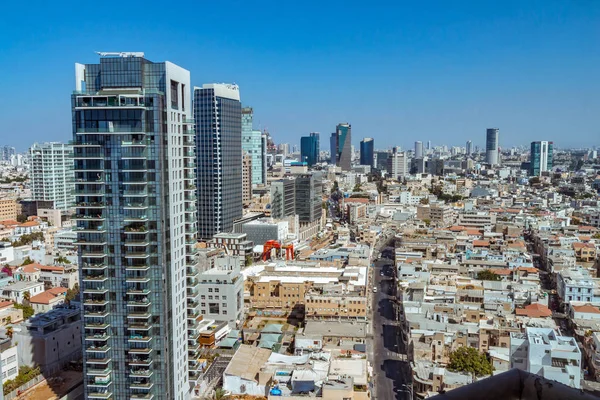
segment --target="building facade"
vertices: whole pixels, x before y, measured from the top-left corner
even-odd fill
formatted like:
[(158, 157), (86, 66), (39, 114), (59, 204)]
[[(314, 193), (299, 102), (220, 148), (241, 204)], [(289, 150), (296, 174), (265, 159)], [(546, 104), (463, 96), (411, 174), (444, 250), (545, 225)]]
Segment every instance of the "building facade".
[(252, 196), (252, 157), (248, 153), (244, 152), (242, 162), (242, 191), (243, 203), (246, 204), (250, 203)]
[(34, 200), (42, 200), (53, 201), (55, 209), (66, 210), (74, 205), (74, 198), (73, 187), (74, 181), (73, 146), (61, 143), (52, 142), (50, 143), (34, 143), (30, 150), (32, 196)]
[(290, 179), (289, 178), (271, 182), (270, 194), (271, 198), (271, 216), (274, 218), (279, 219), (291, 216), (295, 214), (296, 202), (296, 188), (295, 178)]
[(331, 148), (331, 163), (339, 167), (344, 171), (351, 171), (351, 159), (352, 155), (351, 144), (351, 125), (348, 123), (341, 123), (336, 126), (336, 131), (332, 134), (330, 142)]
[(309, 136), (301, 137), (301, 161), (306, 162), (310, 166), (316, 164), (319, 160), (320, 147), (319, 140), (319, 133), (315, 132), (311, 132)]
[(414, 152), (415, 156), (414, 157), (418, 159), (421, 158), (423, 158), (423, 143), (420, 141), (416, 141), (415, 144)]
[(467, 156), (471, 155), (473, 151), (472, 142), (471, 140), (470, 140), (466, 142), (466, 148), (465, 146), (466, 154)]
[(252, 176), (251, 185), (264, 185), (266, 182), (266, 142), (263, 138), (262, 131), (253, 129), (253, 109), (249, 107), (244, 107), (241, 112), (242, 114), (242, 150), (248, 153), (251, 157), (252, 167), (251, 174)]
[(189, 397), (188, 352), (188, 332), (188, 305), (193, 308), (195, 300), (187, 287), (186, 275), (193, 273), (196, 237), (194, 129), (191, 120), (190, 72), (170, 62), (154, 63), (144, 58), (143, 53), (100, 53), (99, 64), (76, 64), (76, 90), (72, 96), (73, 134), (76, 177), (78, 251), (82, 300), (85, 398), (132, 398), (183, 399)]
[(409, 174), (408, 161), (408, 157), (406, 152), (399, 151), (395, 147), (393, 151), (389, 156), (387, 160), (387, 171), (393, 179), (401, 179)]
[(499, 165), (499, 149), (498, 151), (499, 143), (499, 128), (489, 128), (486, 132), (486, 163), (493, 165)]
[(548, 171), (552, 169), (553, 159), (553, 142), (543, 141), (535, 141), (531, 142), (530, 165), (529, 176), (539, 176), (541, 172)]
[(298, 175), (295, 182), (296, 210), (296, 214), (298, 214), (300, 222), (313, 222), (319, 220), (322, 214), (322, 196), (323, 192), (322, 175), (321, 173), (311, 173)]
[(241, 217), (243, 212), (242, 187), (242, 115), (239, 90), (238, 85), (226, 84), (206, 84), (201, 88), (194, 88), (194, 114), (196, 133), (197, 192), (198, 204), (198, 227), (199, 237), (203, 239), (211, 239), (215, 233), (232, 231), (233, 222)]
[(360, 165), (368, 165), (374, 168), (374, 139), (370, 138), (364, 138), (360, 143)]

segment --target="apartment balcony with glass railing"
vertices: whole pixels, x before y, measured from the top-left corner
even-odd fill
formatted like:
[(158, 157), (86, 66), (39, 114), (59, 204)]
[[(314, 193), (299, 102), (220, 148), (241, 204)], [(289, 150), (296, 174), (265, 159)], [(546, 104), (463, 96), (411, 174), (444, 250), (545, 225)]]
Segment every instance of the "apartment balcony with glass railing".
[(110, 399), (113, 397), (112, 392), (111, 392), (107, 389), (104, 390), (100, 389), (89, 389), (87, 393), (87, 398), (90, 399)]
[(144, 393), (132, 393), (130, 397), (130, 400), (153, 400), (154, 396), (154, 394), (150, 392), (151, 393), (142, 394)]
[(86, 282), (81, 286), (83, 286), (82, 291), (84, 295), (88, 294), (93, 295), (99, 295), (97, 294), (103, 295), (108, 294), (109, 290), (106, 286), (105, 288), (104, 282), (94, 281), (90, 282)]
[[(73, 219), (76, 221), (104, 221), (106, 218), (104, 212), (100, 211), (100, 212), (86, 208), (78, 209), (78, 211), (75, 215)], [(99, 207), (93, 207), (101, 209), (105, 207), (103, 206)]]
[(136, 355), (136, 357), (132, 356), (126, 360), (129, 366), (136, 367), (149, 367), (152, 365), (153, 361), (152, 357), (147, 356)]

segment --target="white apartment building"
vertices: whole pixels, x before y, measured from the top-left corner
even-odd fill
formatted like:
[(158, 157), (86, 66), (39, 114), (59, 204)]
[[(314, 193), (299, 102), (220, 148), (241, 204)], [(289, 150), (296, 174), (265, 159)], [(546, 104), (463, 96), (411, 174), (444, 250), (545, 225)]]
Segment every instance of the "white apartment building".
[(575, 339), (571, 337), (559, 336), (552, 328), (537, 328), (527, 327), (525, 333), (511, 333), (510, 352), (511, 368), (516, 368), (542, 376), (547, 379), (554, 380), (575, 388), (580, 388), (581, 372), (581, 352)]
[(459, 214), (458, 219), (457, 225), (461, 226), (470, 227), (475, 227), (480, 228), (485, 226), (494, 225), (496, 222), (496, 214), (492, 214), (484, 212), (471, 212), (469, 213), (465, 213)]
[(409, 174), (408, 159), (406, 152), (399, 151), (395, 148), (392, 154), (390, 154), (387, 163), (387, 170), (390, 175), (393, 179), (401, 179)]
[(600, 304), (600, 295), (594, 281), (587, 271), (579, 267), (573, 267), (568, 269), (564, 269), (558, 272), (557, 277), (557, 291), (559, 296), (565, 303), (569, 303), (572, 301), (596, 304)]
[(3, 382), (14, 379), (18, 374), (19, 365), (18, 360), (18, 351), (16, 345), (12, 345), (12, 340), (8, 338), (0, 338), (0, 349), (1, 363), (0, 365), (2, 374), (1, 377), (1, 381)]
[(8, 299), (17, 303), (22, 304), (26, 293), (27, 291), (31, 297), (41, 293), (44, 291), (44, 282), (33, 282), (21, 281), (3, 287), (1, 293), (4, 298)]
[(215, 267), (201, 273), (199, 277), (199, 286), (200, 312), (205, 319), (212, 319), (218, 321), (227, 321), (232, 328), (236, 326), (243, 321), (243, 302), (244, 280), (240, 272), (240, 257), (234, 256), (224, 256), (215, 259)]
[(74, 205), (74, 177), (73, 146), (62, 143), (51, 142), (49, 143), (34, 143), (29, 151), (31, 163), (31, 168), (32, 192), (34, 200), (45, 200), (54, 201), (54, 209), (66, 210)]

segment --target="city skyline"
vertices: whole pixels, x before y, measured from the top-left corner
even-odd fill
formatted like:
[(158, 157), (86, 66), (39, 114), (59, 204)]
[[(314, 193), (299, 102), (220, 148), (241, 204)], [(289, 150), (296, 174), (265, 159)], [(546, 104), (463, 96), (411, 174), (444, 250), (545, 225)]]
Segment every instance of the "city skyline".
[[(597, 40), (580, 40), (598, 37), (597, 19), (600, 7), (594, 3), (531, 2), (507, 4), (500, 9), (490, 4), (466, 3), (450, 9), (442, 4), (433, 16), (427, 7), (395, 5), (387, 9), (347, 7), (341, 10), (331, 3), (315, 14), (310, 6), (293, 12), (296, 19), (319, 28), (319, 37), (290, 30), (284, 19), (242, 6), (226, 11), (239, 24), (223, 35), (214, 36), (217, 17), (197, 26), (168, 23), (158, 27), (140, 23), (149, 19), (150, 8), (141, 10), (128, 3), (140, 20), (131, 20), (121, 29), (111, 29), (101, 22), (81, 21), (77, 14), (40, 5), (25, 22), (7, 21), (3, 29), (8, 45), (0, 58), (2, 71), (8, 77), (5, 90), (12, 94), (0, 100), (6, 144), (26, 150), (17, 138), (30, 107), (27, 94), (35, 90), (38, 101), (46, 105), (26, 128), (32, 142), (48, 138), (63, 142), (69, 139), (70, 117), (65, 99), (55, 100), (51, 94), (72, 88), (72, 62), (95, 62), (94, 50), (144, 51), (150, 59), (166, 59), (189, 68), (193, 87), (206, 82), (236, 82), (244, 92), (244, 105), (254, 106), (256, 128), (269, 130), (278, 143), (299, 143), (300, 137), (314, 131), (329, 133), (338, 121), (348, 121), (353, 124), (356, 147), (361, 137), (373, 137), (383, 149), (397, 144), (407, 149), (416, 140), (438, 143), (451, 136), (458, 144), (470, 140), (481, 147), (480, 131), (492, 125), (502, 128), (503, 146), (526, 145), (542, 136), (562, 147), (592, 146), (598, 134), (593, 111), (599, 107), (597, 71)], [(342, 34), (329, 27), (330, 16), (335, 10), (341, 18), (359, 23), (355, 32)], [(164, 41), (168, 30), (185, 34), (177, 47)], [(225, 6), (212, 4), (203, 7), (203, 15), (223, 15)], [(49, 17), (61, 24), (61, 29), (45, 32), (44, 23)], [(99, 21), (109, 17), (108, 10), (96, 10)], [(340, 68), (338, 61), (342, 55), (354, 60)], [(6, 13), (19, 13), (19, 5), (10, 4)], [(284, 16), (292, 11), (284, 7), (278, 11)], [(81, 37), (71, 34), (74, 30), (87, 32)], [(13, 68), (15, 59), (19, 59), (19, 68)], [(261, 17), (270, 24), (259, 24)]]

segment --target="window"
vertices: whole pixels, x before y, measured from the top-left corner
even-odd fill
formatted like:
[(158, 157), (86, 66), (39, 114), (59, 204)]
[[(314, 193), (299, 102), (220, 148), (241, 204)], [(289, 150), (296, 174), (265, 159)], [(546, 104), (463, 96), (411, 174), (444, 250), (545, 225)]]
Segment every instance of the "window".
[(219, 314), (220, 312), (220, 308), (218, 303), (209, 303), (209, 313), (212, 314)]
[(14, 367), (12, 368), (8, 371), (8, 375), (12, 375), (17, 373), (17, 369), (18, 368)]
[(212, 287), (211, 289), (210, 287), (208, 290), (209, 293), (212, 293), (213, 291)]

